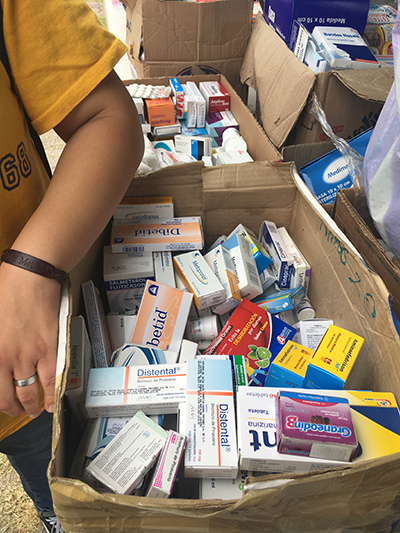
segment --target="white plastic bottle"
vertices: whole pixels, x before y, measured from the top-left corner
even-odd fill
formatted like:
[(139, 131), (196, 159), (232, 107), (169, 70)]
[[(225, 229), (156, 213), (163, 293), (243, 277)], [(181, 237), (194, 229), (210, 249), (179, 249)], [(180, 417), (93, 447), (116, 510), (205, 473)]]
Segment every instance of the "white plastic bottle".
[(303, 299), (295, 306), (294, 311), (295, 311), (297, 315), (298, 321), (309, 320), (314, 319), (316, 315), (315, 311), (311, 304), (310, 300), (306, 297)]
[(235, 128), (228, 128), (222, 132), (222, 147), (224, 152), (230, 151), (234, 150), (247, 151), (247, 144), (243, 137), (241, 137), (239, 131)]
[(195, 342), (203, 341), (207, 341), (212, 342), (218, 335), (219, 331), (218, 324), (218, 320), (216, 315), (209, 316), (205, 316), (194, 320), (190, 320), (188, 324), (187, 332), (189, 339)]

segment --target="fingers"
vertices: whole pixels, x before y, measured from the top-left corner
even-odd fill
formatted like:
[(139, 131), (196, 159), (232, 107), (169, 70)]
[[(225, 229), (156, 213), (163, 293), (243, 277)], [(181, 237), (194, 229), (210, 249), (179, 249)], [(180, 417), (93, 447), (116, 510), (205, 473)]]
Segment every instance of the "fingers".
[(37, 370), (42, 387), (43, 387), (45, 408), (48, 412), (52, 413), (54, 409), (55, 383), (56, 369), (56, 352), (49, 358), (39, 360), (37, 366)]
[(16, 395), (15, 387), (13, 381), (13, 377), (11, 372), (6, 372), (2, 371), (0, 374), (0, 381), (1, 385), (0, 390), (0, 411), (10, 416), (17, 416), (23, 413), (24, 409), (22, 405)]
[[(28, 416), (32, 418), (36, 418), (41, 412), (41, 407), (39, 397), (39, 387), (37, 379), (35, 382), (29, 385), (23, 386), (15, 386), (16, 395), (20, 403)], [(36, 374), (36, 370), (32, 367), (24, 370), (20, 370), (14, 374), (16, 380), (24, 380)]]

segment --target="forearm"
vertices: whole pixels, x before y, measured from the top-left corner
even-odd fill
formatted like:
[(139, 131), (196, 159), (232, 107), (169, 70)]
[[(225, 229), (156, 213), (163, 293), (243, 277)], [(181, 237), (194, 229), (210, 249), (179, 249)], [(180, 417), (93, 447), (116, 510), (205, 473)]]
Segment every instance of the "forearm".
[[(110, 219), (116, 206), (124, 194), (141, 160), (143, 151), (143, 138), (140, 124), (136, 109), (120, 100), (130, 95), (121, 93), (113, 105), (107, 107), (98, 113), (91, 109), (77, 110), (75, 119), (82, 124), (71, 133), (71, 124), (61, 124), (58, 130), (67, 142), (59, 161), (47, 192), (42, 202), (14, 243), (13, 248), (20, 250), (47, 261), (58, 268), (69, 271), (79, 262)], [(102, 98), (102, 90), (100, 86), (98, 98)]]

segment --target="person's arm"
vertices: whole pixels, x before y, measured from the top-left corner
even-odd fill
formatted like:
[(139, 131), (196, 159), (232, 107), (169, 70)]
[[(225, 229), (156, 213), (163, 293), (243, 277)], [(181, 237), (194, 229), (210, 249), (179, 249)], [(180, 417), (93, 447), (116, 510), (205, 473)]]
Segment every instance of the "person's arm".
[[(115, 73), (111, 72), (55, 129), (66, 144), (43, 200), (15, 241), (12, 248), (49, 262), (57, 268), (68, 272), (79, 263), (108, 222), (132, 179), (143, 155), (143, 136), (137, 111), (129, 94)], [(45, 394), (45, 406), (48, 411), (53, 411), (57, 343), (58, 339), (58, 318), (60, 287), (57, 281), (46, 278), (6, 263), (1, 263), (0, 271), (0, 410), (12, 416), (20, 414), (24, 411), (33, 418), (40, 414), (39, 391), (38, 383), (25, 387), (14, 387), (13, 379), (26, 379), (37, 371)]]

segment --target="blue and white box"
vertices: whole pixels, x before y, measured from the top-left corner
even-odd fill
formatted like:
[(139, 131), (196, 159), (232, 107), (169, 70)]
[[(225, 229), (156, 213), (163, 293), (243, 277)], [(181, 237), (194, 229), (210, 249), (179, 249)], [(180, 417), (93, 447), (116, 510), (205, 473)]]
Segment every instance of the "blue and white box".
[(235, 479), (238, 472), (238, 458), (236, 434), (235, 411), (233, 392), (232, 373), (230, 361), (225, 359), (193, 359), (188, 361), (187, 366), (186, 423), (187, 445), (185, 455), (185, 477), (213, 478), (214, 477)]
[(128, 312), (137, 314), (141, 301), (147, 280), (155, 280), (153, 260), (152, 252), (143, 252), (142, 254), (128, 253), (112, 253), (110, 246), (105, 246), (103, 258), (103, 274), (107, 296), (111, 313), (124, 314)]
[(260, 241), (269, 254), (275, 267), (278, 286), (281, 289), (289, 289), (290, 287), (293, 268), (293, 259), (287, 250), (275, 224), (270, 221), (264, 221), (260, 227), (259, 238)]
[[(331, 204), (335, 201), (336, 194), (339, 189), (352, 187), (352, 183), (348, 168), (348, 164), (338, 149), (336, 149), (311, 162), (300, 169), (301, 177), (319, 202), (323, 204)], [(364, 157), (373, 129), (369, 129), (347, 142), (357, 152)]]
[(266, 0), (264, 12), (264, 17), (266, 21), (287, 44), (291, 49), (292, 30), (294, 21), (301, 23), (311, 33), (316, 25), (350, 27), (357, 29), (362, 35), (367, 21), (370, 2), (369, 0), (331, 0), (327, 1), (315, 0)]
[(341, 27), (316, 26), (312, 32), (312, 36), (320, 53), (328, 62), (329, 70), (371, 68), (379, 68), (379, 63), (367, 45), (359, 32), (355, 29), (351, 27), (339, 28)]
[(111, 367), (129, 366), (139, 366), (165, 364), (173, 364), (177, 362), (178, 356), (178, 352), (167, 351), (156, 348), (152, 348), (126, 343), (118, 349), (112, 354), (112, 358), (110, 364)]
[(142, 366), (132, 366), (90, 369), (88, 388), (86, 399), (86, 408), (89, 418), (133, 416), (140, 410), (149, 415), (178, 413), (178, 404), (186, 400), (186, 363), (169, 364)]
[(253, 302), (254, 303), (268, 312), (272, 314), (275, 314), (292, 309), (305, 297), (305, 291), (303, 286), (299, 286), (295, 288), (286, 290), (277, 290), (272, 286), (260, 296), (254, 299)]

